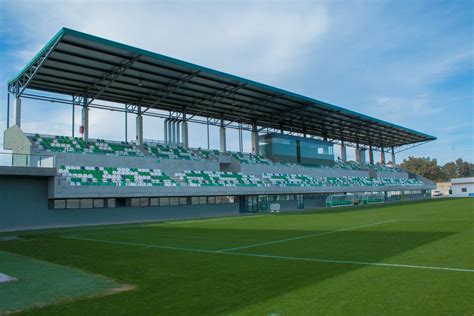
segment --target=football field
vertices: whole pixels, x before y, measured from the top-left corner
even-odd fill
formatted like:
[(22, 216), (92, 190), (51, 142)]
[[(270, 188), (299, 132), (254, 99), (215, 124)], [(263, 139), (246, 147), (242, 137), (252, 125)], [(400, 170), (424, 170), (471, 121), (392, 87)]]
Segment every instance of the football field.
[[(474, 315), (474, 199), (441, 199), (429, 201), (365, 207), (337, 208), (315, 211), (214, 218), (208, 219), (60, 229), (8, 234), (2, 236), (16, 235), (16, 239), (0, 241), (0, 253), (16, 262), (0, 259), (0, 272), (13, 276), (21, 274), (16, 267), (24, 263), (27, 273), (16, 282), (0, 284), (0, 314), (12, 309), (35, 315), (132, 315), (414, 315)], [(48, 295), (34, 295), (43, 288), (59, 286), (73, 291), (80, 284), (83, 290), (62, 296), (53, 291)], [(32, 264), (47, 266), (47, 270), (28, 268)], [(54, 278), (55, 286), (43, 279)], [(14, 301), (25, 302), (14, 305), (6, 303)], [(32, 285), (18, 288), (23, 283)]]

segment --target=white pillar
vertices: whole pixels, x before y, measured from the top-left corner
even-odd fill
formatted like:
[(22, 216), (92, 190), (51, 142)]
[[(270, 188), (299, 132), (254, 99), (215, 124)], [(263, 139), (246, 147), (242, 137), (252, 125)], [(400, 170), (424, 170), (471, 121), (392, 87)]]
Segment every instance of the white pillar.
[(395, 154), (394, 147), (391, 148), (392, 164), (395, 165), (396, 165), (396, 159)]
[(175, 123), (176, 123), (175, 119), (171, 119), (171, 121), (170, 125), (171, 131), (170, 136), (171, 134), (170, 140), (170, 144), (173, 145), (174, 145), (176, 141), (175, 136), (176, 136), (175, 133), (176, 132), (175, 127)]
[(221, 118), (220, 135), (220, 152), (225, 153), (227, 152), (226, 147), (226, 130), (224, 124), (224, 122)]
[[(89, 138), (89, 108), (85, 105), (82, 108), (82, 118), (81, 122), (82, 130), (82, 136), (84, 141), (87, 142)], [(84, 102), (86, 105), (86, 100), (85, 98)]]
[(259, 155), (259, 144), (258, 133), (256, 124), (255, 122), (252, 126), (251, 138), (252, 154), (257, 155)]
[(189, 147), (188, 134), (188, 124), (186, 120), (185, 119), (182, 123), (181, 130), (182, 128), (182, 140), (183, 138), (182, 144), (183, 142), (183, 147), (187, 149)]
[(372, 166), (374, 164), (374, 160), (373, 151), (372, 145), (369, 145), (369, 162)]
[(385, 165), (385, 155), (384, 148), (382, 145), (381, 149), (380, 158), (380, 163), (381, 165)]
[(181, 125), (181, 121), (179, 120), (177, 120), (176, 125), (176, 143), (179, 144), (181, 143), (181, 139), (180, 135), (181, 133), (180, 129)]
[(360, 164), (364, 165), (366, 162), (366, 151), (363, 147), (362, 149), (359, 149), (359, 156)]
[(143, 116), (140, 114), (139, 113), (136, 117), (136, 141), (138, 145), (143, 145)]
[(170, 120), (166, 119), (164, 121), (164, 143), (167, 144), (168, 142), (168, 125), (169, 121)]
[(19, 127), (21, 127), (21, 98), (17, 97), (16, 97), (14, 101), (14, 125), (16, 125)]
[(345, 142), (342, 142), (340, 147), (341, 153), (341, 159), (343, 162), (347, 162), (347, 152), (346, 147), (344, 143)]

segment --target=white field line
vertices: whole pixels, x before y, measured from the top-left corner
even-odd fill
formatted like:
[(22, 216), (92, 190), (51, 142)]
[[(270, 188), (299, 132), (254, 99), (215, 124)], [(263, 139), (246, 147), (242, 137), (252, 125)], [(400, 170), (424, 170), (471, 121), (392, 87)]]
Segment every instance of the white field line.
[(398, 219), (401, 221), (474, 221), (474, 219), (430, 219), (418, 218), (414, 218), (412, 219)]
[(267, 245), (297, 240), (313, 237), (331, 234), (346, 231), (367, 227), (373, 226), (380, 225), (387, 223), (398, 221), (398, 219), (363, 225), (337, 230), (325, 232), (306, 235), (283, 239), (260, 243), (249, 245), (242, 246), (231, 248), (217, 250), (217, 252), (224, 252), (237, 250), (250, 248)]
[(473, 273), (474, 269), (454, 268), (447, 267), (427, 266), (418, 265), (402, 264), (393, 263), (371, 262), (358, 261), (338, 260), (323, 259), (313, 258), (295, 257), (287, 256), (269, 255), (263, 254), (243, 253), (237, 252), (218, 252), (224, 254), (230, 254), (234, 255), (256, 257), (267, 258), (280, 259), (300, 261), (308, 261), (325, 263), (346, 264), (361, 265), (378, 266), (393, 267), (408, 268), (419, 269), (440, 270), (451, 271), (464, 272), (468, 272)]
[(262, 254), (245, 253), (235, 252), (225, 252), (190, 248), (178, 247), (164, 246), (153, 244), (146, 244), (126, 242), (112, 241), (96, 239), (64, 236), (60, 236), (61, 238), (77, 240), (81, 240), (114, 244), (133, 246), (137, 246), (147, 248), (153, 248), (173, 250), (196, 252), (213, 254), (228, 255), (252, 257), (275, 259), (299, 261), (312, 262), (343, 264), (355, 265), (378, 266), (385, 267), (406, 268), (415, 269), (438, 270), (457, 272), (464, 272), (473, 273), (474, 269), (454, 268), (447, 267), (427, 266), (391, 263), (370, 262), (356, 261), (336, 260), (312, 258), (282, 256)]
[(80, 240), (98, 242), (121, 245), (138, 246), (148, 248), (168, 249), (173, 250), (179, 250), (197, 252), (212, 253), (216, 253), (215, 251), (211, 250), (207, 250), (181, 247), (165, 246), (153, 244), (147, 244), (137, 243), (125, 242), (105, 240), (90, 238), (81, 237), (65, 236), (59, 236), (60, 238), (76, 240)]

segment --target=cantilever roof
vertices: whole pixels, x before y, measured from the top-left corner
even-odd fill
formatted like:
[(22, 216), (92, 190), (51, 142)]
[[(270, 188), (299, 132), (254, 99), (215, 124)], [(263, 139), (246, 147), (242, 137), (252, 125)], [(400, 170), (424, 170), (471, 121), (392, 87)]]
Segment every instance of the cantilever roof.
[(85, 93), (92, 99), (139, 105), (162, 110), (180, 111), (184, 109), (188, 117), (193, 115), (216, 118), (222, 118), (228, 121), (247, 123), (257, 122), (257, 126), (281, 129), (350, 142), (379, 147), (399, 146), (434, 140), (435, 137), (295, 93), (155, 53), (69, 29), (63, 27), (19, 74), (8, 83), (11, 88), (16, 84), (33, 89), (70, 95), (80, 95)]

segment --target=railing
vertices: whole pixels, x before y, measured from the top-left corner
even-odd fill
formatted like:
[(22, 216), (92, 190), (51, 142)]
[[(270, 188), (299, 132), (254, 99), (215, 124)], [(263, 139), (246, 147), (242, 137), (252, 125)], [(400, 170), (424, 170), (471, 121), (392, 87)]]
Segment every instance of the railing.
[(19, 167), (31, 167), (50, 168), (54, 168), (56, 165), (55, 156), (51, 155), (26, 154), (16, 154), (12, 153), (0, 152), (0, 166)]

